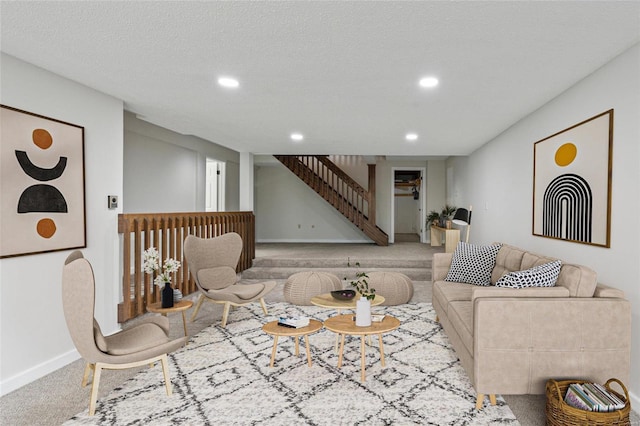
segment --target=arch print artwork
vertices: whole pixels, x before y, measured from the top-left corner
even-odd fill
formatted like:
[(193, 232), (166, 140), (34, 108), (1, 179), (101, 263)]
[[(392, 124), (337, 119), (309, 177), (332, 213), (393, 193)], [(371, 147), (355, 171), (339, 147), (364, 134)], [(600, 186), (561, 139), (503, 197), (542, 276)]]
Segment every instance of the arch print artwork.
[(534, 144), (533, 224), (532, 231), (533, 235), (610, 248), (611, 184), (613, 131), (613, 109), (612, 109), (539, 141)]
[(6, 106), (0, 104), (0, 258), (86, 247), (84, 175), (84, 128), (71, 124)]

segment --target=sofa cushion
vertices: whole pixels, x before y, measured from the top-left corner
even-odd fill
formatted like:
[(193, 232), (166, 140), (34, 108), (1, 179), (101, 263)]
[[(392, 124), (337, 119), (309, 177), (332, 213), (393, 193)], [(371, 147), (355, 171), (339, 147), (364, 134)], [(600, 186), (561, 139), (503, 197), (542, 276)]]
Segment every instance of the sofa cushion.
[(597, 284), (597, 275), (595, 271), (585, 266), (566, 263), (562, 265), (556, 286), (568, 287), (572, 297), (593, 297)]
[(551, 287), (555, 285), (561, 268), (561, 260), (557, 260), (537, 266), (535, 266), (527, 270), (510, 272), (501, 277), (495, 284), (498, 287), (522, 288), (529, 287)]
[(459, 242), (454, 252), (450, 269), (445, 280), (447, 281), (460, 282), (485, 286), (491, 284), (491, 274), (496, 262), (496, 256), (501, 246), (497, 245), (479, 246), (463, 242)]
[(513, 288), (492, 286), (488, 287), (482, 287), (474, 286), (472, 293), (472, 302), (479, 298), (565, 298), (570, 297), (569, 290), (565, 287), (558, 286), (550, 287), (534, 287), (517, 289)]
[(543, 256), (528, 252), (524, 252), (520, 270), (524, 270), (551, 262), (558, 259), (549, 257)]
[(471, 301), (472, 291), (475, 287), (465, 283), (461, 283), (441, 281), (438, 281), (433, 284), (432, 297), (443, 309), (448, 316), (449, 303), (453, 301)]
[(505, 274), (510, 272), (522, 270), (521, 263), (522, 265), (522, 259), (525, 253), (524, 251), (515, 247), (505, 244), (503, 244), (498, 252), (496, 259), (496, 263), (493, 269), (491, 277), (491, 283), (494, 284)]
[(448, 310), (448, 318), (469, 353), (473, 355), (474, 351), (473, 334), (473, 304), (469, 301), (452, 301)]

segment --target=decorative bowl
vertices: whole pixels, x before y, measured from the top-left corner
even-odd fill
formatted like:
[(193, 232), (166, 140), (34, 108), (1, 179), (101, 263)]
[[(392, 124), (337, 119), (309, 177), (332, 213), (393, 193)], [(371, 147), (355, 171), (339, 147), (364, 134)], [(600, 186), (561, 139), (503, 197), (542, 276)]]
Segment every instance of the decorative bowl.
[(346, 289), (342, 290), (331, 291), (331, 295), (336, 299), (341, 300), (350, 300), (354, 298), (356, 293), (355, 290), (351, 290)]

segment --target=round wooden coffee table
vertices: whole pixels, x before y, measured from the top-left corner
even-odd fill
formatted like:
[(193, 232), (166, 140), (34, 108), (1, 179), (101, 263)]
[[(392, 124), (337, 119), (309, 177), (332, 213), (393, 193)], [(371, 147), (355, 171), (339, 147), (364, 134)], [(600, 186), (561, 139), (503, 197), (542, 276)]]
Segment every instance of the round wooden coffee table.
[(372, 322), (371, 326), (365, 327), (356, 326), (353, 314), (335, 316), (328, 319), (324, 322), (324, 327), (331, 331), (336, 332), (340, 338), (340, 346), (337, 366), (339, 369), (342, 365), (343, 354), (345, 335), (357, 335), (361, 336), (361, 381), (365, 381), (365, 336), (378, 335), (381, 365), (385, 367), (385, 360), (382, 337), (382, 334), (397, 329), (400, 325), (400, 321), (396, 318), (386, 314), (382, 322)]
[(179, 301), (174, 303), (174, 306), (167, 308), (163, 308), (161, 302), (153, 303), (146, 306), (147, 311), (155, 313), (159, 313), (165, 316), (169, 313), (177, 312), (181, 312), (183, 321), (184, 331), (185, 336), (188, 336), (185, 315), (185, 311), (193, 306), (193, 302), (190, 300), (183, 299)]
[(312, 365), (308, 336), (322, 328), (322, 322), (310, 318), (308, 326), (297, 328), (292, 328), (279, 325), (277, 320), (269, 322), (262, 327), (263, 331), (266, 333), (274, 336), (274, 341), (270, 363), (270, 367), (274, 366), (275, 357), (277, 349), (278, 337), (283, 336), (294, 337), (295, 345), (295, 355), (299, 356), (299, 347), (298, 336), (304, 336), (306, 348), (308, 365), (310, 368)]
[[(349, 300), (342, 300), (334, 298), (330, 292), (313, 297), (310, 301), (312, 304), (317, 306), (336, 310), (338, 315), (340, 315), (343, 309), (346, 309), (355, 311), (356, 307), (356, 303), (359, 298), (358, 294), (353, 298)], [(385, 302), (385, 297), (376, 294), (374, 299), (370, 301), (371, 306), (377, 306)], [(338, 351), (339, 335), (336, 334), (335, 351)], [(371, 340), (369, 342), (371, 345)]]

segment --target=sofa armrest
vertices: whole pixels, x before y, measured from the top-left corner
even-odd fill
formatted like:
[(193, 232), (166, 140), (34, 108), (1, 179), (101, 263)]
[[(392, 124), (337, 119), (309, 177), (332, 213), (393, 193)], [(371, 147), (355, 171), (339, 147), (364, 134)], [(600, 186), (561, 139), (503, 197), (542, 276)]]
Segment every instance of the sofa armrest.
[(595, 291), (593, 297), (600, 298), (616, 298), (625, 299), (625, 294), (622, 290), (599, 283), (598, 283)]
[(472, 290), (472, 301), (478, 298), (484, 298), (488, 297), (495, 298), (557, 298), (570, 297), (570, 293), (568, 289), (564, 287), (534, 287), (518, 289), (501, 287), (489, 286), (485, 287), (481, 286), (475, 286)]
[(433, 282), (439, 281), (443, 281), (446, 277), (450, 268), (452, 260), (453, 253), (436, 253), (433, 255), (432, 266), (432, 278)]

